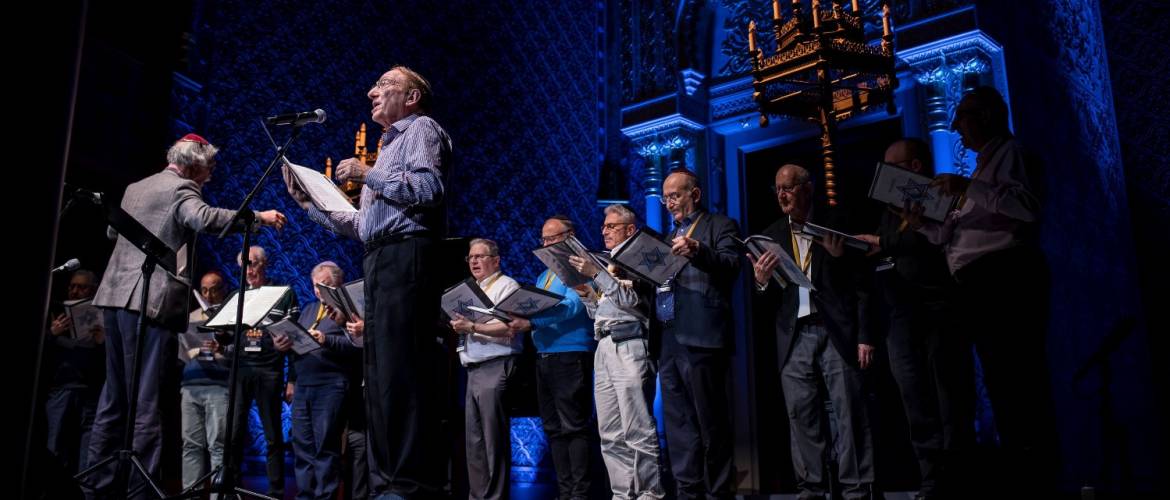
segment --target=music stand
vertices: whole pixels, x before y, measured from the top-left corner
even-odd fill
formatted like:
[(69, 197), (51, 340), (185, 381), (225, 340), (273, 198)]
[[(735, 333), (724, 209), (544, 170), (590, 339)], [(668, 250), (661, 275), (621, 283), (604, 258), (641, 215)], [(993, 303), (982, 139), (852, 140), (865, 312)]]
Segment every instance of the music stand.
[[(229, 374), (229, 383), (228, 406), (226, 414), (224, 457), (220, 466), (205, 475), (189, 487), (170, 499), (183, 499), (199, 497), (205, 492), (202, 486), (207, 479), (211, 478), (210, 488), (206, 488), (206, 492), (242, 496), (267, 500), (280, 500), (237, 486), (237, 474), (233, 473), (234, 441), (234, 427), (236, 407), (237, 377), (241, 348), (240, 342), (243, 335), (243, 318), (245, 293), (247, 289), (246, 271), (250, 264), (249, 253), (251, 242), (251, 231), (244, 231), (242, 240), (241, 265), (239, 272), (239, 290), (236, 314), (233, 354)], [(233, 219), (217, 237), (222, 240), (237, 223), (250, 228), (256, 219), (249, 206), (277, 164), (282, 162), (287, 147), (299, 136), (302, 124), (294, 124), (289, 138), (278, 150), (269, 165), (240, 205)]]
[(143, 283), (139, 306), (131, 381), (127, 394), (128, 404), (122, 447), (109, 456), (74, 476), (79, 481), (112, 461), (117, 461), (115, 481), (109, 488), (116, 491), (125, 488), (127, 497), (131, 496), (129, 481), (130, 466), (140, 474), (145, 482), (160, 498), (165, 496), (160, 487), (155, 483), (133, 450), (134, 429), (136, 418), (141, 363), (147, 330), (146, 315), (152, 275), (157, 266), (172, 275), (177, 275), (176, 253), (140, 223), (118, 206), (104, 200), (101, 205), (105, 210), (110, 227), (146, 255), (142, 265)]

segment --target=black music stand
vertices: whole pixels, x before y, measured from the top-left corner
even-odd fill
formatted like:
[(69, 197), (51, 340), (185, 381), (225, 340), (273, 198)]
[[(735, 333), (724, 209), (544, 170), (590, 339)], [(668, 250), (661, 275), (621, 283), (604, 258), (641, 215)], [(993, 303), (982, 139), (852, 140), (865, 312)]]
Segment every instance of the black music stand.
[(107, 220), (111, 228), (146, 255), (142, 266), (143, 282), (138, 320), (136, 325), (135, 353), (132, 363), (132, 375), (127, 397), (127, 412), (122, 447), (113, 454), (74, 476), (79, 481), (112, 461), (117, 461), (115, 481), (109, 488), (116, 491), (126, 489), (126, 498), (131, 496), (129, 474), (132, 469), (140, 474), (144, 481), (160, 498), (165, 496), (161, 489), (150, 476), (133, 449), (134, 426), (136, 418), (141, 362), (147, 330), (146, 316), (152, 276), (156, 266), (175, 276), (177, 265), (175, 252), (140, 223), (115, 204), (105, 201), (102, 205), (107, 215)]

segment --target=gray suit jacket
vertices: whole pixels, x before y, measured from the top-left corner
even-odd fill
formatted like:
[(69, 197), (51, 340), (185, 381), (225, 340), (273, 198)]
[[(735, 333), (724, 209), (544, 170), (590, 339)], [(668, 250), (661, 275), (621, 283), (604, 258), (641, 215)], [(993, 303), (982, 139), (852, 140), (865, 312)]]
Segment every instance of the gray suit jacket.
[[(177, 253), (186, 244), (185, 261), (176, 263), (181, 272), (177, 278), (159, 268), (153, 273), (147, 303), (147, 315), (172, 331), (183, 331), (186, 327), (194, 254), (194, 238), (196, 232), (219, 230), (229, 223), (234, 214), (232, 210), (211, 207), (203, 201), (199, 184), (181, 177), (173, 171), (163, 170), (127, 187), (121, 203), (121, 208)], [(123, 237), (119, 237), (94, 300), (94, 305), (139, 311), (143, 283), (142, 266), (146, 256)]]

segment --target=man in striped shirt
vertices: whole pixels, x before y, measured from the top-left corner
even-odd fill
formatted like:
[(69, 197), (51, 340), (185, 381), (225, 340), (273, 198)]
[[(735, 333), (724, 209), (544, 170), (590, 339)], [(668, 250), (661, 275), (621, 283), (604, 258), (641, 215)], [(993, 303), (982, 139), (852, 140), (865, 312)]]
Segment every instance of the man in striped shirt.
[(307, 210), (311, 219), (336, 233), (361, 240), (365, 246), (364, 262), (366, 307), (364, 349), (367, 396), (366, 408), (369, 426), (370, 488), (373, 498), (410, 498), (437, 495), (446, 480), (444, 454), (433, 444), (442, 440), (439, 427), (444, 391), (434, 386), (444, 366), (441, 348), (434, 340), (441, 291), (429, 278), (437, 268), (438, 242), (446, 228), (443, 178), (450, 163), (451, 141), (445, 131), (427, 114), (431, 98), (430, 83), (408, 67), (397, 66), (384, 73), (366, 95), (372, 100), (372, 119), (384, 127), (383, 146), (372, 169), (354, 157), (338, 163), (336, 180), (364, 182), (358, 212), (323, 212), (314, 208), (304, 190), (293, 181), (286, 166), (284, 176), (290, 195)]

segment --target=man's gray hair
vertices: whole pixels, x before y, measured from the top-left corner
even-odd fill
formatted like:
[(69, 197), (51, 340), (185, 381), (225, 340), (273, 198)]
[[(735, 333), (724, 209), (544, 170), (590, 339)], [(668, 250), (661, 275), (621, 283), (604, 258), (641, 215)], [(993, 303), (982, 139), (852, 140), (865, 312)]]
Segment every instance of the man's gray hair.
[(478, 244), (485, 245), (488, 249), (489, 255), (494, 256), (499, 256), (499, 251), (498, 244), (494, 241), (489, 239), (483, 238), (476, 238), (471, 240), (469, 244), (469, 249), (473, 247)]
[(315, 276), (322, 271), (328, 271), (334, 280), (334, 282), (339, 284), (344, 282), (344, 272), (334, 261), (323, 261), (315, 266), (312, 270), (310, 276)]
[(636, 223), (636, 215), (630, 208), (623, 204), (612, 204), (605, 207), (604, 212), (607, 215), (616, 215), (621, 218), (623, 222), (632, 223)]
[(208, 167), (213, 163), (218, 150), (214, 145), (201, 143), (189, 140), (179, 140), (168, 150), (167, 157), (167, 162), (184, 168), (197, 167)]
[[(249, 247), (249, 256), (251, 256), (252, 251), (256, 250), (257, 256), (256, 260), (262, 263), (266, 264), (268, 261), (266, 250), (263, 247), (256, 245)], [(242, 267), (243, 265), (243, 257), (242, 252), (237, 254), (237, 264)]]

